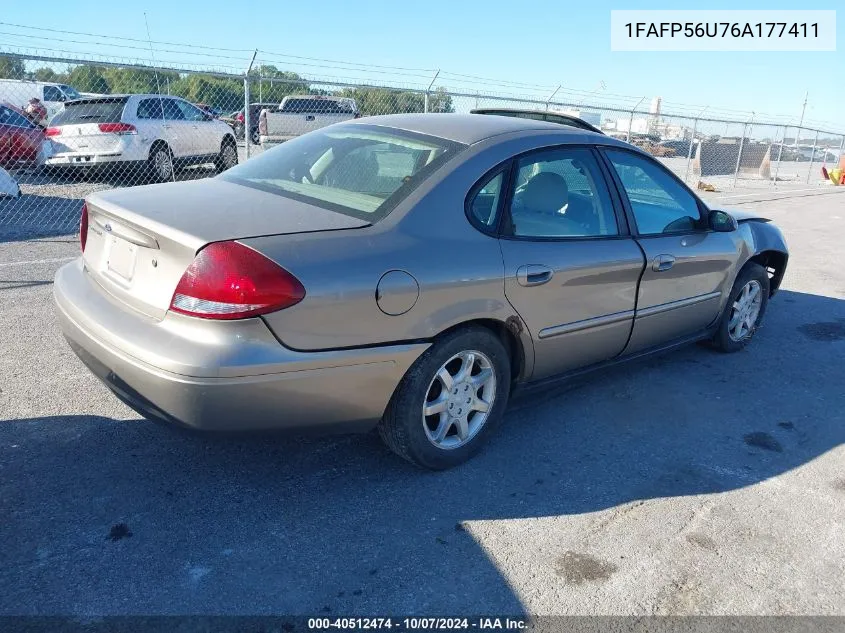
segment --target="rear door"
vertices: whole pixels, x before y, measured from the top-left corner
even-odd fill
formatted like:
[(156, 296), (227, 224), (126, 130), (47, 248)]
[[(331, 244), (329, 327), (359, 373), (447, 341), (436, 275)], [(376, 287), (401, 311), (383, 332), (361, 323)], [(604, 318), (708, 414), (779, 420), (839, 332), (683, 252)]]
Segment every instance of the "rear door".
[(166, 139), (175, 158), (183, 158), (197, 154), (194, 140), (196, 135), (191, 122), (186, 121), (179, 100), (168, 98), (161, 98), (164, 120), (164, 124)]
[[(535, 344), (535, 364), (532, 377), (538, 379), (609, 359), (623, 352), (630, 333), (634, 316), (637, 283), (643, 268), (643, 257), (640, 249), (632, 239), (594, 151), (587, 147), (562, 146), (525, 155), (517, 159), (511, 170), (511, 192), (505, 205), (504, 221), (500, 241), (505, 270), (505, 294), (528, 327)], [(478, 209), (471, 208), (471, 214), (484, 224), (485, 209), (493, 205), (490, 194), (495, 194), (494, 177), (479, 190)]]
[(618, 148), (606, 148), (604, 152), (614, 175), (638, 242), (646, 256), (646, 265), (640, 284), (633, 332), (626, 351), (634, 352), (697, 332), (707, 327), (718, 316), (722, 295), (730, 290), (731, 276), (739, 255), (737, 243), (731, 233), (715, 233), (707, 228), (705, 207), (670, 171), (653, 159), (640, 153)]

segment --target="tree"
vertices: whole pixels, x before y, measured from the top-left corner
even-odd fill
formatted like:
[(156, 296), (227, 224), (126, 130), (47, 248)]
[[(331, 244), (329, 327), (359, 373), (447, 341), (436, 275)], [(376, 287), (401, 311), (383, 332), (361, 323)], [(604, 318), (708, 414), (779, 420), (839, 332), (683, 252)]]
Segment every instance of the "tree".
[(100, 69), (96, 67), (87, 65), (81, 65), (73, 68), (68, 75), (67, 82), (81, 92), (88, 92), (102, 94), (107, 94), (111, 92), (109, 83), (103, 76)]
[(50, 67), (42, 67), (35, 70), (32, 74), (33, 79), (37, 81), (47, 82), (66, 83), (68, 77), (64, 74), (60, 74)]
[(314, 94), (307, 83), (303, 82), (298, 74), (286, 71), (280, 71), (275, 65), (262, 65), (250, 72), (250, 101), (255, 102), (280, 103), (285, 96), (296, 94)]
[(10, 57), (0, 57), (0, 78), (21, 79), (26, 79), (26, 74), (25, 65), (22, 59)]

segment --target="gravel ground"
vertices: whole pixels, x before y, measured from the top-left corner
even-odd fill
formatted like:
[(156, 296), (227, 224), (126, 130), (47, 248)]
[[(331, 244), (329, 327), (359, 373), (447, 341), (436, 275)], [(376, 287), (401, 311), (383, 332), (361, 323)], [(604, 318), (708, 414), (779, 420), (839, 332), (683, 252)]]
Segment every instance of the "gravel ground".
[(710, 196), (722, 204), (764, 211), (783, 228), (792, 251), (789, 271), (753, 344), (740, 354), (723, 355), (695, 346), (514, 402), (498, 437), (475, 461), (445, 473), (422, 473), (394, 457), (372, 435), (314, 439), (282, 437), (219, 438), (191, 435), (145, 421), (119, 403), (74, 357), (58, 331), (51, 298), (52, 275), (79, 250), (73, 236), (3, 242), (0, 248), (0, 376), (0, 614), (329, 614), (333, 615), (498, 613), (573, 614), (845, 614), (845, 446), (845, 273), (840, 262), (845, 231), (845, 192), (831, 188), (790, 194), (739, 190)]

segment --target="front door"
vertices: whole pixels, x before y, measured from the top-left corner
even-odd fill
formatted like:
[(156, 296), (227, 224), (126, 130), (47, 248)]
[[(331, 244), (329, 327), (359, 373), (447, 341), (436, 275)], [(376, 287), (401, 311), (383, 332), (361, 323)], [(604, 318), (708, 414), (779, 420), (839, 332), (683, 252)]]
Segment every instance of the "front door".
[(182, 110), (185, 121), (187, 135), (186, 140), (190, 146), (190, 155), (199, 155), (206, 156), (218, 154), (221, 148), (217, 125), (199, 108), (185, 101), (176, 101)]
[(718, 317), (724, 293), (730, 292), (730, 285), (740, 245), (731, 233), (712, 232), (707, 227), (705, 211), (693, 194), (666, 169), (653, 159), (624, 149), (608, 148), (603, 150), (617, 177), (636, 231), (637, 241), (645, 254), (646, 264), (640, 284), (634, 327), (626, 352), (634, 352), (702, 331)]
[(614, 205), (596, 155), (590, 149), (569, 146), (534, 152), (517, 159), (500, 242), (504, 265), (506, 295), (529, 329), (535, 345), (535, 364), (531, 378), (538, 379), (612, 358), (622, 352), (630, 334), (634, 316), (637, 283), (643, 268), (643, 256)]

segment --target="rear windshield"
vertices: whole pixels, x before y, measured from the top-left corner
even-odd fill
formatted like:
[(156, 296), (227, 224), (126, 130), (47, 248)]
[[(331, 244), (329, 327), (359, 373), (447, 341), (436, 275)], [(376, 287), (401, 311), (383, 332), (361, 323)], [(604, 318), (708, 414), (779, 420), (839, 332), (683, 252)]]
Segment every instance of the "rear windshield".
[(307, 98), (289, 98), (282, 107), (281, 111), (287, 113), (310, 113), (315, 114), (340, 113), (353, 114), (353, 109), (352, 104), (347, 101), (338, 101), (325, 99)]
[(303, 135), (263, 153), (221, 174), (219, 178), (306, 202), (372, 222), (382, 218), (435, 170), (466, 146), (447, 140), (379, 126), (355, 125), (336, 125)]
[(126, 99), (114, 100), (97, 99), (99, 100), (85, 100), (66, 103), (64, 109), (57, 113), (51, 122), (51, 126), (91, 123), (105, 123), (120, 122), (124, 107), (126, 103)]

